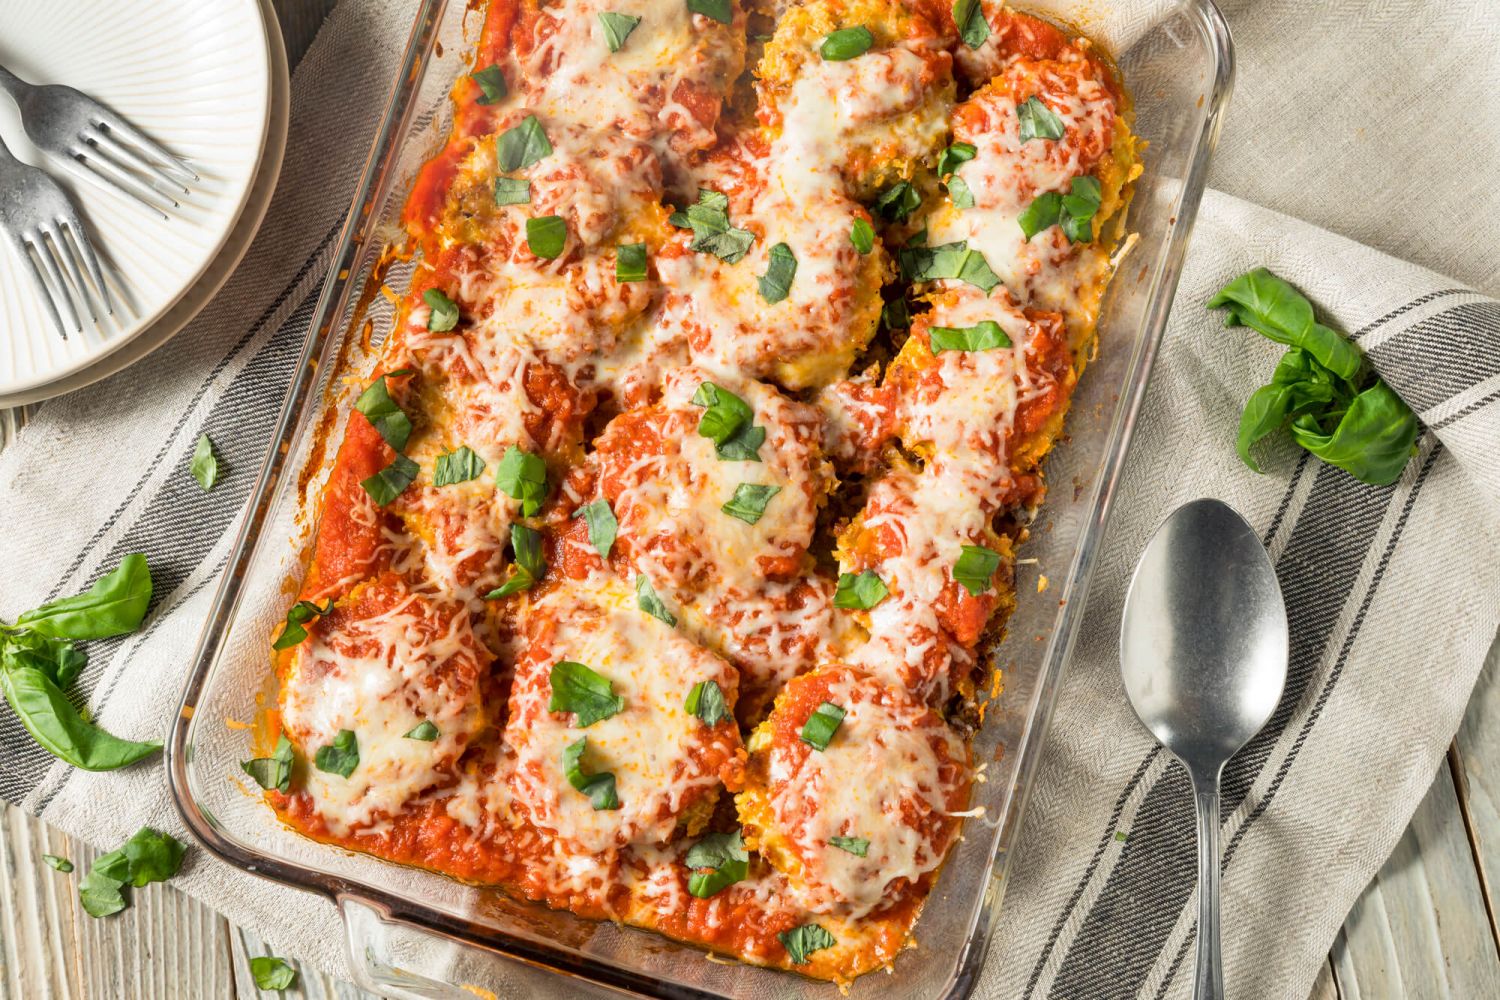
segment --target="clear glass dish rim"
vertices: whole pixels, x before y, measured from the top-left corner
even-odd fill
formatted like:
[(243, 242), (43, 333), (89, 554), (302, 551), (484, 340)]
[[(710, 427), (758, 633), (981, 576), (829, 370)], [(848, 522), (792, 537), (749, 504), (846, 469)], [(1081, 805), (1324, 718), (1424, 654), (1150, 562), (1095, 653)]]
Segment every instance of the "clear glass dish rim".
[[(318, 360), (357, 288), (354, 264), (365, 242), (376, 237), (369, 224), (411, 118), (435, 31), (450, 0), (420, 0), (406, 47), (318, 299), (301, 354), (253, 492), (192, 659), (192, 666), (168, 740), (168, 782), (172, 800), (189, 833), (207, 850), (225, 862), (275, 883), (321, 894), (341, 909), (345, 900), (362, 904), (394, 921), (508, 958), (594, 983), (647, 996), (658, 995), (654, 978), (497, 932), (494, 928), (435, 910), (379, 888), (243, 847), (223, 836), (193, 796), (188, 775), (190, 722), (239, 604), (245, 574), (307, 409), (317, 409)], [(1002, 903), (1012, 839), (1022, 820), (1061, 681), (1084, 612), (1088, 587), (1147, 384), (1170, 310), (1234, 74), (1233, 44), (1227, 24), (1212, 0), (1180, 0), (1177, 8), (1198, 18), (1209, 39), (1214, 59), (1203, 125), (1183, 187), (1179, 210), (1147, 312), (1149, 331), (1135, 346), (1125, 390), (1107, 434), (1105, 456), (1093, 493), (1089, 516), (1062, 591), (1064, 607), (1040, 671), (1031, 714), (1015, 752), (1020, 757), (1013, 785), (1018, 791), (991, 856), (988, 900), (961, 946), (955, 974), (942, 995), (947, 998), (966, 997), (977, 983)], [(677, 986), (673, 996), (713, 998), (714, 994)]]

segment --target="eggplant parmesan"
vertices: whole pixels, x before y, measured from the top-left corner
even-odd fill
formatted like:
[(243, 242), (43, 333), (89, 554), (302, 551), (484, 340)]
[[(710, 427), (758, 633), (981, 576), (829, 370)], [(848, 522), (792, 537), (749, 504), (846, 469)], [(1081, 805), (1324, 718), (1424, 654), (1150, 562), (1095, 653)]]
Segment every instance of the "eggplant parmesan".
[(633, 0), (493, 0), (477, 15), (468, 72), (454, 84), (452, 132), (414, 179), (402, 217), (415, 274), (338, 440), (297, 600), (273, 642), (279, 696), (263, 736), (277, 748), (249, 771), (286, 824), (312, 837), (594, 917), (649, 929), (735, 959), (841, 982), (895, 962), (960, 831), (977, 769), (967, 745), (989, 684), (987, 655), (1014, 604), (1014, 554), (1044, 493), (1043, 468), (1087, 359), (1139, 158), (1121, 80), (1088, 38), (987, 0)]

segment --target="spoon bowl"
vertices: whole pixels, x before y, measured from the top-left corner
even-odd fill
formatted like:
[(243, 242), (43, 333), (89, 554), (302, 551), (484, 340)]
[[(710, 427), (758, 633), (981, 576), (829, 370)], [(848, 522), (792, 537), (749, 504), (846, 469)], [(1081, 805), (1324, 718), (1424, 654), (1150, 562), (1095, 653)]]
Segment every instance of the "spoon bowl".
[(1282, 696), (1287, 672), (1289, 643), (1286, 610), (1271, 561), (1253, 530), (1237, 512), (1219, 500), (1200, 499), (1181, 506), (1162, 523), (1140, 557), (1125, 602), (1121, 628), (1121, 669), (1126, 693), (1140, 721), (1189, 770), (1198, 818), (1199, 864), (1199, 908), (1195, 1000), (1217, 1000), (1223, 996), (1219, 943), (1219, 780), (1224, 764), (1266, 724)]

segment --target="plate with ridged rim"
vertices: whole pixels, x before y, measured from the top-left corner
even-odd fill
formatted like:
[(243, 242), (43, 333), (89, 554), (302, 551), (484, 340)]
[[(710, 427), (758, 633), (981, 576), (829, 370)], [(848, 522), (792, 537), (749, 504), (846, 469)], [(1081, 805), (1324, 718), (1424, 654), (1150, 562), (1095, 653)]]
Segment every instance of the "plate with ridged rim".
[(65, 83), (98, 98), (192, 165), (201, 179), (165, 219), (124, 195), (75, 178), (26, 139), (14, 101), (0, 95), (0, 136), (19, 158), (48, 170), (71, 194), (107, 270), (116, 314), (63, 340), (52, 324), (40, 294), (9, 248), (0, 248), (0, 398), (64, 381), (133, 341), (176, 305), (218, 257), (246, 205), (263, 155), (270, 126), (273, 67), (266, 20), (259, 0), (83, 0), (7, 0), (0, 4), (0, 61), (23, 79), (36, 84)]

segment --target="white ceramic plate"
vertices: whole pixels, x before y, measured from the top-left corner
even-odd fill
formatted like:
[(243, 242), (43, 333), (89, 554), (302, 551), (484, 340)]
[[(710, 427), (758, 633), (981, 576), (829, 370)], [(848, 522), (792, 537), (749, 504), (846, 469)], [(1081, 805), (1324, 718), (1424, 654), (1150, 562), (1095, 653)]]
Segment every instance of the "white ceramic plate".
[(271, 127), (273, 59), (263, 7), (257, 0), (3, 0), (0, 4), (0, 61), (22, 78), (37, 83), (65, 82), (101, 100), (193, 165), (201, 179), (168, 220), (127, 197), (93, 184), (77, 182), (28, 142), (10, 98), (0, 95), (0, 133), (17, 157), (48, 169), (72, 193), (110, 276), (116, 316), (63, 341), (52, 324), (37, 290), (6, 248), (0, 254), (0, 397), (19, 397), (85, 371), (152, 328), (178, 304), (219, 257), (247, 204)]

